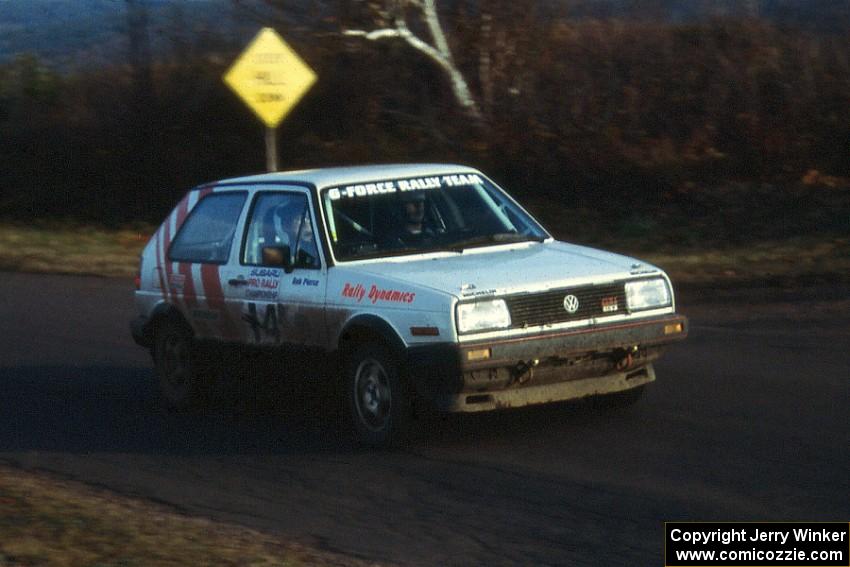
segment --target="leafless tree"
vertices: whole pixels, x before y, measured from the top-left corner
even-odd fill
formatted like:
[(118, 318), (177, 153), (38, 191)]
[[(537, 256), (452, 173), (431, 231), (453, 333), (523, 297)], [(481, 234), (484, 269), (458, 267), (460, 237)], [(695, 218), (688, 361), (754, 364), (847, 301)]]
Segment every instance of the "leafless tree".
[(136, 99), (135, 104), (140, 107), (149, 104), (153, 92), (151, 72), (151, 55), (148, 12), (144, 0), (125, 0), (126, 9), (127, 32), (129, 43), (129, 60), (133, 75), (134, 91)]
[(759, 0), (745, 0), (744, 7), (745, 15), (750, 18), (757, 19), (760, 17), (760, 4)]
[[(361, 37), (371, 41), (378, 41), (388, 39), (400, 39), (416, 50), (424, 54), (442, 70), (449, 80), (455, 98), (460, 106), (472, 117), (479, 121), (483, 119), (478, 101), (473, 95), (463, 74), (456, 64), (451, 52), (445, 33), (440, 21), (435, 0), (385, 0), (378, 3), (370, 3), (375, 15), (376, 28), (371, 30), (355, 29), (346, 29), (342, 32), (347, 36)], [(416, 14), (431, 36), (430, 43), (413, 32), (408, 24), (408, 16)]]

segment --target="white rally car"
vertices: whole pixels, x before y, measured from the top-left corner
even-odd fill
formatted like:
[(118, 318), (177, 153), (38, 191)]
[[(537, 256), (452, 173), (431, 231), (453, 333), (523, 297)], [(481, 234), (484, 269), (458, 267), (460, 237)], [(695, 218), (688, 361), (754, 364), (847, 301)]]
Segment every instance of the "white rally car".
[(554, 240), (521, 206), (479, 171), (464, 166), (423, 164), (333, 168), (267, 174), (215, 182), (189, 191), (150, 240), (142, 254), (136, 294), (138, 317), (130, 324), (136, 342), (151, 349), (164, 397), (175, 407), (194, 401), (205, 383), (200, 346), (225, 343), (257, 347), (279, 359), (281, 376), (296, 367), (289, 357), (305, 358), (314, 377), (341, 378), (359, 436), (368, 444), (390, 444), (405, 437), (415, 402), (425, 402), (442, 411), (465, 412), (530, 405), (602, 394), (632, 401), (655, 376), (652, 364), (666, 346), (687, 336), (687, 320), (676, 313), (671, 283), (664, 271), (635, 259)]

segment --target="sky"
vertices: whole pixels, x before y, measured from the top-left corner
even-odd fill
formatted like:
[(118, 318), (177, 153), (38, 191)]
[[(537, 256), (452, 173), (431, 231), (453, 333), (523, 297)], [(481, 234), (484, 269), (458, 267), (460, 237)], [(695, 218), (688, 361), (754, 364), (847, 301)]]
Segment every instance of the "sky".
[[(115, 60), (122, 50), (126, 50), (126, 13), (124, 0), (0, 0), (0, 62), (22, 52), (34, 53), (54, 67), (63, 68), (106, 64)], [(761, 16), (783, 25), (798, 25), (828, 32), (850, 32), (850, 3), (846, 0), (549, 0), (554, 7), (563, 2), (569, 6), (571, 15), (587, 17), (641, 17), (649, 13), (660, 14), (673, 21), (681, 21), (712, 14), (743, 14), (746, 6), (755, 6)], [(150, 16), (151, 39), (154, 51), (165, 44), (174, 33), (174, 26), (179, 25), (186, 34), (201, 33), (205, 28), (247, 39), (260, 25), (234, 16), (230, 0), (138, 0), (147, 6)], [(476, 0), (437, 0), (441, 2), (465, 2), (474, 4)], [(190, 4), (205, 4), (201, 11)], [(653, 5), (657, 7), (654, 12), (646, 8)]]

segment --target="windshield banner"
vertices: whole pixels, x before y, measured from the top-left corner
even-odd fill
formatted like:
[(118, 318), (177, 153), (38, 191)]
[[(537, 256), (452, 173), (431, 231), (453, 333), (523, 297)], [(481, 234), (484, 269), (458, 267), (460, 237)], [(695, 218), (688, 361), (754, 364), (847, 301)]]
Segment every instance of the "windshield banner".
[(458, 186), (481, 184), (483, 180), (476, 174), (459, 174), (451, 175), (392, 180), (330, 188), (327, 194), (331, 200), (337, 200), (345, 198), (357, 198), (401, 192), (427, 190)]

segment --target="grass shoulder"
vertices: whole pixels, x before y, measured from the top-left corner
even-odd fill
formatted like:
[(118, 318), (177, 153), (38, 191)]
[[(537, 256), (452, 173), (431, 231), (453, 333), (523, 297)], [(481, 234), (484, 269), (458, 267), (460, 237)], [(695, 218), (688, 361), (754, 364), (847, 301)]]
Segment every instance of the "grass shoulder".
[[(735, 243), (716, 241), (700, 243), (690, 242), (659, 242), (658, 233), (649, 239), (642, 235), (591, 235), (586, 239), (572, 238), (572, 234), (559, 234), (555, 235), (566, 240), (634, 256), (665, 269), (675, 283), (705, 285), (735, 284), (744, 281), (829, 281), (850, 272), (850, 237), (833, 234), (793, 236), (773, 239), (758, 239)], [(39, 273), (90, 275), (109, 277), (131, 277), (137, 273), (139, 254), (155, 228), (149, 225), (138, 225), (115, 228), (69, 223), (57, 223), (29, 225), (11, 222), (0, 222), (0, 270)]]
[(144, 224), (132, 225), (115, 228), (71, 222), (51, 222), (27, 224), (13, 221), (0, 222), (0, 270), (25, 272), (130, 277), (138, 270), (138, 259), (142, 249), (155, 228)]
[(76, 482), (59, 479), (45, 473), (26, 471), (0, 464), (0, 566), (21, 566), (50, 565), (58, 567), (113, 566), (198, 566), (205, 565), (228, 566), (360, 566), (366, 562), (284, 541), (266, 534), (237, 526), (179, 514), (165, 506), (123, 496)]

